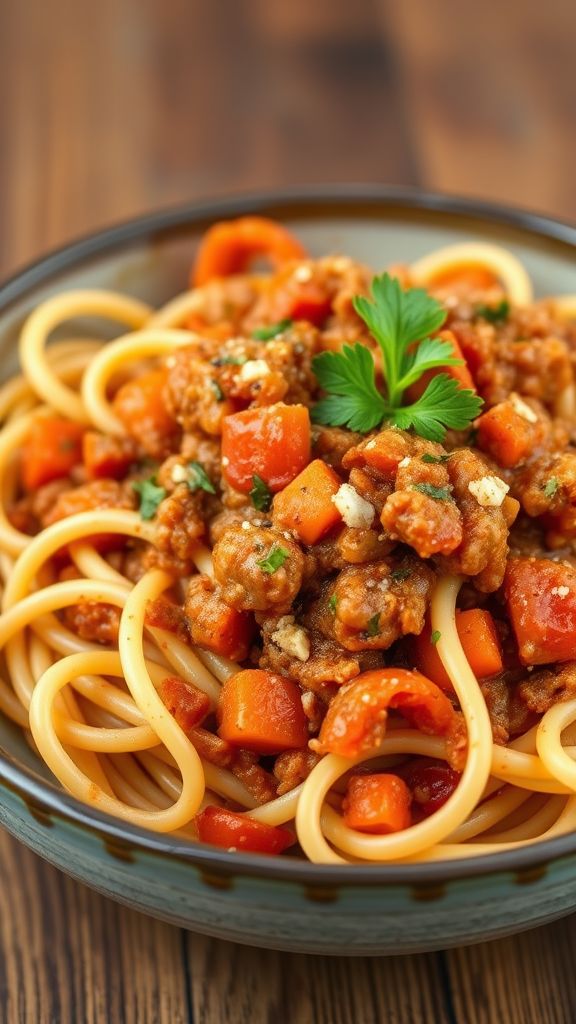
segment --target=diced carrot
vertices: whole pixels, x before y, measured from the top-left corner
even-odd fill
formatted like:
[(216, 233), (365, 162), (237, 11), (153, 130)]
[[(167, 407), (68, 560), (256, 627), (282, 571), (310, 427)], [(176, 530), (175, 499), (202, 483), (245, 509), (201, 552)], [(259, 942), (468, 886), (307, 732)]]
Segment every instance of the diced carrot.
[(228, 679), (222, 689), (219, 705), (219, 735), (233, 745), (262, 754), (280, 753), (284, 750), (305, 747), (308, 741), (307, 721), (302, 705), (300, 688), (291, 680), (267, 671), (253, 669), (241, 671)]
[(22, 449), (21, 458), (21, 478), (25, 489), (30, 492), (51, 481), (68, 476), (73, 467), (80, 463), (82, 458), (82, 438), (85, 428), (78, 424), (58, 417), (44, 417), (34, 422)]
[(107, 478), (122, 479), (136, 456), (133, 442), (129, 439), (115, 437), (88, 430), (84, 435), (82, 441), (82, 457), (88, 479), (93, 480), (101, 478)]
[(196, 728), (204, 719), (210, 711), (210, 700), (204, 692), (194, 685), (186, 682), (177, 676), (168, 676), (161, 683), (158, 690), (160, 697), (183, 731), (187, 733)]
[(122, 385), (115, 395), (112, 403), (114, 410), (126, 428), (131, 437), (138, 441), (150, 454), (160, 454), (178, 434), (179, 428), (167, 408), (163, 398), (163, 390), (166, 383), (168, 372), (165, 368), (143, 374)]
[(523, 462), (533, 451), (542, 435), (543, 426), (541, 421), (531, 422), (519, 413), (509, 399), (489, 409), (478, 419), (477, 447), (490, 455), (502, 468), (513, 468)]
[(404, 830), (411, 826), (410, 804), (412, 799), (410, 791), (406, 784), (399, 776), (392, 774), (368, 774), (351, 776), (343, 803), (343, 816), (345, 824), (353, 829), (372, 834), (386, 834)]
[(241, 662), (247, 658), (255, 628), (253, 615), (230, 607), (215, 593), (212, 581), (204, 576), (193, 576), (189, 583), (186, 596), (185, 611), (191, 634), (192, 641), (198, 646)]
[[(484, 678), (501, 672), (503, 668), (501, 645), (492, 615), (482, 608), (456, 612), (456, 627), (464, 652), (472, 670), (478, 678)], [(435, 646), (431, 641), (431, 629), (429, 619), (425, 627), (413, 641), (413, 651), (416, 668), (446, 691), (453, 691), (452, 685)]]
[(304, 259), (307, 254), (303, 246), (284, 226), (268, 218), (257, 216), (247, 216), (240, 219), (215, 223), (203, 236), (191, 274), (191, 286), (200, 286), (215, 278), (246, 272), (256, 259), (267, 258), (275, 268), (290, 260)]
[(440, 271), (427, 281), (427, 287), (448, 289), (453, 287), (459, 290), (482, 291), (491, 289), (499, 284), (499, 279), (490, 268), (480, 263), (460, 263)]
[(316, 748), (321, 753), (332, 753), (351, 758), (378, 746), (385, 734), (388, 708), (396, 708), (422, 731), (428, 733), (446, 735), (457, 728), (458, 718), (449, 699), (436, 684), (419, 673), (398, 668), (387, 668), (364, 672), (340, 689), (330, 704), (321, 728)]
[(275, 496), (273, 507), (274, 520), (286, 529), (295, 531), (300, 539), (306, 544), (314, 544), (335, 525), (341, 522), (341, 515), (331, 499), (337, 493), (342, 481), (333, 469), (320, 459), (316, 459), (307, 466), (291, 483)]
[(281, 853), (295, 842), (293, 834), (287, 829), (270, 825), (256, 821), (244, 815), (215, 806), (207, 806), (195, 819), (200, 841), (228, 849), (274, 855)]
[(427, 371), (408, 389), (407, 394), (409, 401), (414, 402), (423, 394), (431, 380), (440, 373), (444, 373), (456, 380), (462, 389), (476, 390), (474, 382), (463, 355), (460, 345), (454, 334), (451, 330), (444, 330), (438, 333), (438, 338), (449, 343), (451, 347), (453, 357), (462, 360), (462, 365), (447, 365)]
[(576, 570), (570, 566), (546, 559), (528, 558), (516, 558), (508, 563), (504, 586), (504, 590), (508, 611), (517, 642), (521, 662), (526, 665), (569, 661), (574, 659), (576, 647)]
[(272, 492), (280, 491), (296, 477), (309, 461), (311, 440), (310, 421), (308, 409), (302, 405), (288, 405), (277, 403), (271, 406), (250, 409), (224, 417), (222, 443), (222, 463), (223, 473), (230, 485), (240, 492), (247, 493), (252, 489), (255, 475), (260, 476)]

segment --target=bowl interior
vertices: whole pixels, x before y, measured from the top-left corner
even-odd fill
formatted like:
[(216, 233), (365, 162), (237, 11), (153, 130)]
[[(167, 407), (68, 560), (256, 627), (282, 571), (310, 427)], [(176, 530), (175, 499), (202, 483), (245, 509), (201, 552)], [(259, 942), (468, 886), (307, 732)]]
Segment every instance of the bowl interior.
[[(576, 231), (519, 215), (516, 223), (507, 223), (509, 216), (474, 204), (442, 200), (366, 194), (355, 197), (345, 193), (340, 196), (319, 196), (231, 201), (198, 210), (172, 211), (130, 224), (59, 251), (13, 279), (0, 292), (0, 378), (7, 378), (17, 368), (17, 346), (20, 329), (27, 314), (49, 295), (66, 289), (105, 288), (120, 290), (158, 306), (185, 289), (197, 241), (207, 225), (222, 216), (233, 216), (251, 209), (282, 219), (299, 237), (314, 256), (340, 252), (380, 269), (392, 262), (408, 262), (448, 243), (474, 239), (488, 240), (506, 246), (521, 259), (532, 278), (537, 296), (574, 292), (574, 258)], [(22, 731), (0, 716), (0, 752), (53, 787), (49, 773), (30, 748)], [(61, 327), (59, 337), (77, 336), (87, 330), (92, 336), (114, 337), (119, 327), (104, 322), (75, 321)]]

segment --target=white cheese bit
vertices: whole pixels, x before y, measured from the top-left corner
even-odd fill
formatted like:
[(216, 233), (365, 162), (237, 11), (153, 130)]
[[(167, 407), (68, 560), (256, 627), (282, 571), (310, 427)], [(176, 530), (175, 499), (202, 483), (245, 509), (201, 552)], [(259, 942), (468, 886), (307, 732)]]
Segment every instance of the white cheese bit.
[(176, 366), (177, 361), (175, 356), (170, 356), (166, 358), (165, 363), (166, 367), (170, 369)]
[(292, 615), (287, 615), (279, 619), (276, 630), (271, 634), (271, 638), (274, 643), (284, 651), (291, 656), (302, 662), (306, 662), (310, 655), (310, 641), (307, 633), (305, 629), (295, 623), (295, 617)]
[(346, 525), (351, 528), (369, 529), (372, 524), (375, 510), (371, 503), (363, 498), (352, 485), (345, 483), (340, 486), (338, 492), (330, 498), (340, 513)]
[(366, 445), (366, 450), (371, 450), (375, 448), (376, 446), (376, 439), (371, 439)]
[(247, 531), (251, 529), (251, 524), (248, 520), (244, 520), (241, 525), (241, 528), (246, 531)]
[(295, 280), (301, 283), (305, 283), (309, 281), (312, 277), (312, 268), (305, 264), (300, 266), (295, 270), (294, 275)]
[(513, 392), (510, 396), (510, 400), (515, 412), (528, 422), (535, 423), (538, 421), (538, 417), (529, 405), (520, 398), (520, 396)]
[(230, 461), (228, 457), (227, 456), (223, 456), (221, 460), (221, 463), (223, 467), (227, 467), (228, 466)]
[(176, 484), (182, 483), (187, 481), (189, 475), (188, 471), (185, 466), (178, 463), (172, 467), (171, 477), (172, 481)]
[(409, 465), (411, 461), (410, 457), (406, 456), (399, 462), (398, 467), (399, 468), (405, 468)]
[(553, 587), (550, 594), (555, 595), (563, 599), (570, 594), (570, 588), (566, 586)]
[(480, 479), (469, 483), (468, 489), (482, 507), (500, 507), (502, 504), (510, 488), (504, 481), (497, 477), (492, 475), (488, 475)]
[(242, 381), (247, 382), (252, 382), (262, 378), (271, 372), (268, 363), (261, 358), (256, 360), (250, 360), (243, 364), (240, 370), (239, 376)]

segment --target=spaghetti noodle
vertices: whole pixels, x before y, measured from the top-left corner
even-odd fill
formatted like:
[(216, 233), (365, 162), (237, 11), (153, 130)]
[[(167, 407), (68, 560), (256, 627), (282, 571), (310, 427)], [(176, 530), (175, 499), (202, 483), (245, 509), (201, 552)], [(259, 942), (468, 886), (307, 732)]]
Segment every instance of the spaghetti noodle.
[[(0, 577), (2, 581), (0, 710), (25, 730), (50, 771), (76, 798), (139, 826), (245, 850), (273, 853), (296, 847), (313, 862), (392, 862), (464, 857), (540, 840), (576, 828), (576, 561), (575, 448), (576, 295), (534, 303), (529, 277), (514, 255), (486, 242), (451, 246), (391, 272), (417, 304), (423, 287), (441, 312), (433, 334), (446, 358), (404, 386), (404, 408), (412, 408), (438, 373), (455, 382), (451, 395), (478, 393), (485, 404), (472, 432), (452, 425), (442, 445), (415, 421), (392, 427), (393, 405), (377, 425), (347, 427), (340, 410), (311, 430), (309, 413), (323, 397), (334, 409), (359, 391), (331, 390), (316, 368), (319, 353), (343, 354), (357, 340), (377, 357), (367, 404), (393, 387), (352, 296), (369, 294), (371, 274), (343, 256), (312, 261), (285, 230), (260, 218), (246, 218), (206, 236), (191, 288), (158, 310), (124, 295), (101, 291), (70, 292), (51, 297), (30, 315), (20, 335), (21, 374), (0, 389)], [(110, 321), (130, 330), (107, 344), (90, 337), (48, 343), (54, 329), (85, 315)], [(250, 259), (264, 254), (274, 266), (270, 274), (250, 275)], [(408, 353), (426, 336), (415, 329)]]

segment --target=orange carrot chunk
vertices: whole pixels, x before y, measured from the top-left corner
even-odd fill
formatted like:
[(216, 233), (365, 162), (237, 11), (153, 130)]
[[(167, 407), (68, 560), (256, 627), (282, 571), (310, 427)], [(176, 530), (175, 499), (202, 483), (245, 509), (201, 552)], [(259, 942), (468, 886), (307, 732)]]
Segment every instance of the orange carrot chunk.
[(302, 705), (300, 688), (291, 680), (267, 671), (253, 669), (241, 671), (228, 679), (222, 689), (218, 708), (219, 722), (218, 732), (221, 738), (236, 746), (262, 754), (280, 753), (284, 750), (305, 747), (308, 741), (307, 721)]
[(135, 446), (130, 439), (114, 437), (88, 430), (83, 436), (82, 445), (82, 457), (87, 476), (91, 480), (105, 478), (122, 479), (136, 457)]
[(321, 460), (317, 459), (312, 462), (289, 484), (275, 497), (273, 505), (274, 520), (285, 529), (294, 530), (303, 543), (310, 545), (315, 543), (334, 526), (341, 521), (341, 516), (331, 498), (337, 493), (342, 481), (333, 469)]
[(158, 454), (178, 434), (178, 426), (170, 414), (163, 400), (163, 391), (167, 378), (168, 371), (164, 368), (143, 374), (121, 386), (114, 397), (112, 404), (115, 412), (126, 428), (131, 437), (138, 441), (150, 454)]
[(419, 673), (397, 668), (389, 668), (364, 672), (347, 685), (341, 688), (330, 704), (321, 728), (316, 748), (321, 753), (333, 753), (352, 758), (379, 745), (385, 734), (388, 708), (396, 708), (422, 732), (445, 735), (457, 728), (458, 718), (450, 701), (436, 684)]
[(531, 423), (515, 409), (511, 401), (507, 401), (494, 406), (481, 416), (478, 421), (478, 448), (487, 453), (503, 468), (513, 468), (524, 461), (532, 452), (542, 431), (542, 423)]
[(462, 360), (462, 365), (446, 365), (425, 372), (408, 390), (407, 395), (409, 400), (414, 402), (423, 394), (431, 380), (440, 373), (444, 373), (456, 380), (461, 388), (475, 390), (475, 384), (467, 365), (458, 341), (451, 330), (439, 331), (438, 338), (450, 344), (452, 351), (450, 356)]
[(410, 806), (412, 797), (409, 788), (401, 778), (393, 774), (369, 774), (350, 777), (342, 807), (344, 822), (348, 827), (371, 834), (385, 834), (404, 830), (411, 826)]
[(277, 403), (267, 407), (250, 409), (227, 416), (223, 421), (222, 444), (222, 467), (224, 475), (231, 486), (242, 493), (248, 493), (254, 485), (254, 475), (260, 476), (272, 492), (280, 491), (296, 477), (310, 460), (310, 421), (308, 409), (301, 405), (288, 405)]
[[(501, 645), (492, 615), (487, 611), (480, 609), (473, 609), (465, 611), (456, 611), (456, 627), (464, 652), (472, 670), (478, 678), (484, 678), (501, 672), (503, 668)], [(443, 689), (449, 691), (453, 690), (449, 677), (441, 661), (435, 645), (431, 641), (431, 627), (428, 619), (423, 631), (413, 640), (413, 654), (417, 669)]]
[(504, 583), (504, 592), (510, 618), (518, 645), (520, 661), (526, 665), (570, 661), (574, 659), (576, 646), (576, 569), (547, 559), (519, 558), (509, 562)]
[(288, 829), (273, 826), (253, 820), (241, 814), (218, 807), (208, 805), (195, 819), (200, 841), (228, 849), (266, 854), (279, 854), (296, 841)]
[(212, 582), (204, 576), (193, 576), (189, 584), (186, 597), (185, 612), (193, 643), (201, 647), (237, 661), (242, 661), (247, 658), (255, 629), (254, 617), (251, 613), (231, 608), (214, 591)]
[(191, 274), (191, 286), (200, 286), (215, 278), (246, 272), (257, 259), (266, 258), (275, 269), (290, 260), (304, 259), (307, 254), (300, 242), (283, 226), (271, 219), (257, 216), (247, 216), (234, 220), (215, 223), (203, 236)]
[(22, 449), (21, 466), (21, 477), (24, 488), (30, 492), (51, 481), (68, 476), (73, 467), (82, 461), (82, 438), (85, 428), (78, 424), (59, 417), (45, 417), (36, 421), (32, 426)]
[(159, 686), (159, 694), (162, 700), (181, 728), (187, 733), (198, 726), (204, 719), (210, 711), (210, 700), (206, 694), (193, 684), (188, 683), (176, 676), (167, 676)]

